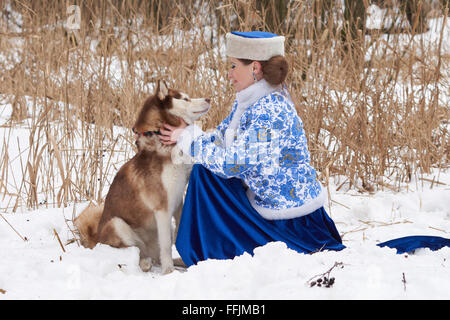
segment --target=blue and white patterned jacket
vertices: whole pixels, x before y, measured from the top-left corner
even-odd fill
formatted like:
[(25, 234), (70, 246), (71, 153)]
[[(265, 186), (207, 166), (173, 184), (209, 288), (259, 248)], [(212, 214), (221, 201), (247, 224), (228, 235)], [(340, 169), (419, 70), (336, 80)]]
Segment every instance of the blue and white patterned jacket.
[(199, 163), (216, 174), (224, 178), (238, 177), (248, 186), (247, 197), (254, 208), (266, 219), (290, 219), (308, 214), (323, 206), (326, 200), (326, 193), (316, 177), (316, 171), (310, 164), (310, 154), (307, 148), (307, 142), (302, 123), (287, 92), (279, 86), (273, 87), (264, 80), (261, 80), (238, 93), (231, 112), (214, 131), (204, 132), (195, 125), (188, 126), (178, 138), (177, 144), (184, 152), (192, 156), (195, 163)]

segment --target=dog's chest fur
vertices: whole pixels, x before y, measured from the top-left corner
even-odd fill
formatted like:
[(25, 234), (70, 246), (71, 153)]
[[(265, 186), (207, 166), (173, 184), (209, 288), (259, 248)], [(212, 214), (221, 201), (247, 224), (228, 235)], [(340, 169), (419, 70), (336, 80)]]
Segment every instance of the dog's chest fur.
[(111, 186), (105, 202), (105, 207), (100, 224), (101, 226), (114, 216), (120, 217), (126, 221), (132, 228), (155, 229), (154, 213), (159, 212), (163, 212), (171, 216), (181, 204), (188, 177), (192, 166), (178, 162), (174, 163), (170, 152), (162, 153), (152, 150), (142, 150), (136, 154), (133, 158), (120, 169)]
[(172, 213), (177, 209), (181, 202), (187, 182), (192, 166), (184, 164), (175, 164), (171, 162), (165, 164), (162, 171), (161, 176), (162, 183), (167, 193), (168, 212)]
[[(178, 149), (175, 145), (173, 152), (160, 152), (160, 150), (150, 151), (143, 152), (141, 156), (136, 161), (136, 168), (140, 171), (139, 176), (143, 179), (142, 183), (149, 186), (152, 185), (152, 193), (155, 193), (154, 188), (158, 188), (161, 198), (167, 199), (164, 207), (164, 211), (173, 212), (174, 201), (179, 202), (184, 191), (190, 171), (193, 166), (177, 161), (173, 162), (172, 155), (178, 151)], [(161, 208), (151, 208), (154, 210), (158, 210)]]

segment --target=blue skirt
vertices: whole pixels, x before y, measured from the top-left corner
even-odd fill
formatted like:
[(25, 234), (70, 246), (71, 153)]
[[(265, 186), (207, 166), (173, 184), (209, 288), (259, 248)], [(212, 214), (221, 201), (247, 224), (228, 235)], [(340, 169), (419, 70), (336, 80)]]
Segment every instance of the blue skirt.
[(333, 221), (327, 214), (323, 207), (308, 215), (296, 218), (283, 220), (268, 220), (263, 218), (252, 206), (248, 200), (241, 180), (236, 178), (225, 179), (216, 175), (200, 165), (194, 165), (189, 182), (176, 241), (176, 248), (185, 264), (189, 266), (208, 258), (219, 259), (229, 259), (247, 252), (253, 255), (253, 249), (273, 241), (282, 241), (290, 248), (299, 252), (308, 253), (324, 250), (340, 250), (345, 248)]
[[(278, 220), (266, 220), (252, 207), (248, 199), (240, 178), (222, 179), (199, 164), (193, 166), (182, 212), (181, 219), (176, 241), (176, 248), (187, 267), (209, 258), (216, 259), (229, 259), (244, 253), (253, 254), (253, 250), (257, 247), (273, 241), (282, 241), (290, 248), (301, 253), (309, 253), (326, 250), (341, 250), (345, 248), (333, 221), (328, 215), (323, 207), (307, 215), (292, 219)], [(444, 246), (450, 246), (450, 239), (428, 236), (410, 236), (391, 240), (377, 244), (381, 247), (397, 248), (397, 253), (410, 252), (418, 248), (426, 247), (436, 251)]]

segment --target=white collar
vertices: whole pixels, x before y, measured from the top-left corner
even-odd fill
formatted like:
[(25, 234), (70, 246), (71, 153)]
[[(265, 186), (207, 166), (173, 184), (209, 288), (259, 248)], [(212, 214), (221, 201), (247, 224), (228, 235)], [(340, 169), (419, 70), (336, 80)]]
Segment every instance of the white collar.
[(236, 97), (238, 104), (239, 109), (243, 108), (245, 109), (254, 103), (261, 98), (273, 92), (281, 89), (281, 85), (274, 86), (268, 83), (265, 79), (262, 79), (244, 89), (236, 93)]

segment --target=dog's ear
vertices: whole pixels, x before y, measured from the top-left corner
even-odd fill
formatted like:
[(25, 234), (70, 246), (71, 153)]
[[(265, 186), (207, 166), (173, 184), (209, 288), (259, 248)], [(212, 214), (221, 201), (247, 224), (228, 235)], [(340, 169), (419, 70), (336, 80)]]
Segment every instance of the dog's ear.
[(167, 95), (169, 90), (166, 84), (163, 80), (159, 80), (158, 83), (156, 91), (156, 95), (160, 101), (164, 100)]

